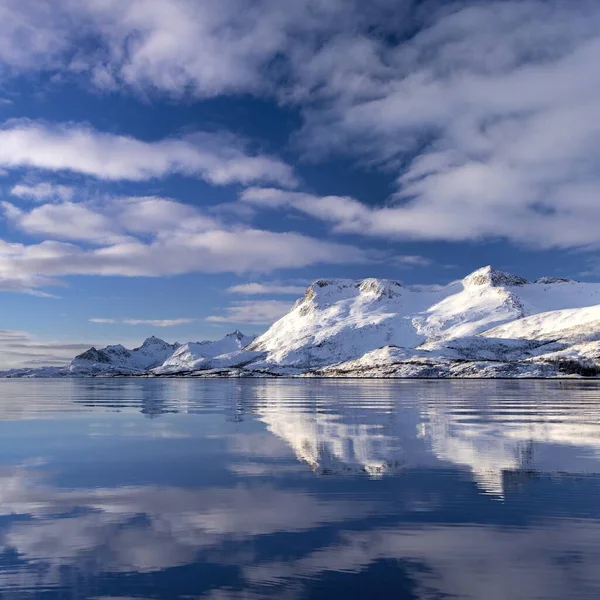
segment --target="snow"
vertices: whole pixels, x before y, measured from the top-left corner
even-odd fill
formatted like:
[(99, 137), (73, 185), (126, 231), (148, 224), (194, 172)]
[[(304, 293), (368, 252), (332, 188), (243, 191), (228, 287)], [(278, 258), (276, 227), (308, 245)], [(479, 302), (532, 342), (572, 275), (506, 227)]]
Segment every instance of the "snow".
[(550, 311), (537, 314), (497, 327), (485, 332), (485, 336), (490, 337), (520, 339), (530, 339), (534, 340), (543, 339), (557, 340), (569, 338), (570, 334), (581, 333), (584, 326), (586, 332), (596, 336), (600, 331), (600, 305), (590, 306), (590, 307)]
[[(125, 374), (219, 376), (260, 376), (277, 375), (387, 377), (545, 377), (600, 374), (600, 284), (557, 278), (541, 278), (532, 283), (519, 276), (501, 272), (488, 266), (446, 286), (406, 286), (397, 281), (384, 279), (326, 279), (315, 281), (287, 314), (256, 339), (235, 331), (220, 340), (169, 344), (155, 337), (148, 338), (141, 347), (130, 350), (119, 345), (99, 349), (93, 348), (75, 358), (63, 374), (70, 376)], [(56, 371), (27, 369), (6, 376), (41, 376)]]
[[(305, 370), (329, 366), (369, 357), (357, 364), (364, 368), (366, 363), (382, 356), (378, 349), (389, 347), (434, 351), (438, 342), (437, 354), (457, 358), (455, 340), (462, 340), (466, 349), (486, 348), (489, 354), (483, 359), (498, 358), (497, 349), (491, 352), (492, 342), (474, 338), (480, 336), (524, 339), (527, 335), (495, 335), (485, 333), (507, 323), (520, 323), (526, 316), (561, 307), (578, 307), (600, 302), (600, 285), (546, 280), (531, 285), (526, 279), (485, 267), (458, 281), (442, 288), (411, 288), (389, 280), (322, 280), (314, 283), (293, 309), (253, 343), (249, 348), (266, 352), (264, 365), (278, 365)], [(522, 345), (504, 342), (500, 344), (505, 352)], [(443, 341), (446, 352), (440, 352), (439, 341)], [(412, 352), (411, 356), (419, 356), (418, 352)]]
[(254, 337), (246, 336), (237, 330), (229, 334), (222, 339), (217, 341), (190, 342), (179, 347), (155, 372), (158, 374), (166, 374), (171, 372), (188, 371), (196, 369), (209, 361), (206, 360), (220, 356), (224, 357), (241, 350), (253, 341)]
[(72, 361), (70, 366), (75, 370), (90, 368), (94, 370), (104, 370), (111, 371), (115, 370), (134, 373), (143, 372), (160, 365), (179, 348), (179, 343), (171, 344), (153, 336), (145, 340), (141, 346), (130, 351), (121, 345), (111, 345), (101, 349), (92, 348), (78, 356)]

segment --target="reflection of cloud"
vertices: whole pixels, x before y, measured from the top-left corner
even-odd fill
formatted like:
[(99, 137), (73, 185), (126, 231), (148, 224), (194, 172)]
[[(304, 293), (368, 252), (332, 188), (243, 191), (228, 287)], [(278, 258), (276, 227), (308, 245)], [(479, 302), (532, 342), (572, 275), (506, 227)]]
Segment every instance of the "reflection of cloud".
[(262, 477), (264, 476), (271, 477), (293, 473), (297, 474), (304, 471), (304, 468), (298, 464), (284, 464), (270, 463), (249, 462), (245, 463), (237, 463), (228, 465), (228, 470), (235, 474), (247, 477)]
[(192, 490), (159, 486), (133, 486), (117, 488), (79, 489), (58, 489), (42, 479), (41, 472), (22, 467), (0, 473), (0, 504), (3, 514), (27, 516), (27, 520), (18, 519), (4, 531), (3, 546), (18, 553), (23, 560), (42, 565), (49, 572), (66, 565), (89, 566), (98, 572), (146, 572), (160, 570), (194, 561), (198, 549), (212, 547), (232, 539), (239, 541), (257, 536), (283, 532), (297, 532), (372, 514), (378, 509), (377, 504), (348, 500), (324, 500), (303, 491), (283, 491), (267, 485)]
[(600, 522), (563, 521), (524, 529), (504, 530), (479, 526), (445, 526), (397, 530), (391, 529), (343, 533), (338, 543), (325, 547), (294, 561), (265, 563), (247, 567), (244, 572), (252, 584), (282, 585), (291, 580), (315, 578), (326, 573), (359, 573), (380, 560), (397, 560), (421, 567), (411, 570), (411, 575), (418, 581), (418, 598), (452, 597), (468, 599), (507, 600), (527, 600), (534, 598), (557, 600), (574, 597), (578, 590), (587, 592), (600, 588), (600, 571), (596, 568), (600, 557)]
[[(220, 413), (226, 406), (226, 418), (258, 419), (266, 425), (266, 431), (212, 434), (227, 439), (229, 452), (240, 455), (233, 463), (295, 457), (319, 473), (362, 473), (379, 474), (400, 468), (438, 468), (452, 465), (468, 468), (481, 489), (502, 496), (504, 473), (526, 468), (545, 472), (600, 473), (600, 409), (597, 404), (596, 387), (576, 382), (463, 382), (441, 381), (420, 382), (328, 380), (118, 380), (71, 380), (67, 381), (27, 380), (27, 398), (40, 397), (40, 402), (12, 401), (22, 396), (24, 381), (2, 380), (2, 391), (7, 401), (0, 403), (0, 419), (55, 418), (93, 407), (112, 408), (117, 397), (120, 408), (157, 416), (166, 412), (193, 413), (209, 411)], [(121, 422), (115, 420), (109, 435), (141, 437), (181, 437), (162, 420), (138, 426), (139, 434)], [(105, 435), (107, 429), (95, 428), (92, 435)], [(245, 467), (256, 472), (256, 465)]]
[(103, 438), (112, 437), (142, 439), (181, 439), (190, 438), (192, 434), (174, 430), (172, 423), (166, 422), (155, 421), (153, 422), (132, 422), (116, 423), (112, 422), (108, 423), (104, 422), (90, 423), (90, 430), (89, 437), (94, 438)]
[(290, 454), (288, 447), (285, 442), (269, 433), (262, 433), (250, 434), (238, 433), (228, 437), (229, 441), (229, 448), (231, 452), (238, 453), (248, 457), (273, 458), (279, 458)]
[[(594, 506), (581, 500), (578, 512), (570, 501), (556, 503), (566, 490), (550, 477), (529, 494), (506, 494), (510, 511), (478, 495), (456, 468), (448, 471), (448, 464), (466, 466), (483, 489), (502, 493), (507, 470), (590, 472), (598, 469), (599, 436), (593, 434), (600, 427), (594, 387), (560, 384), (415, 382), (121, 380), (57, 382), (26, 382), (31, 397), (47, 386), (49, 401), (64, 390), (61, 410), (94, 406), (96, 412), (118, 407), (138, 411), (154, 405), (158, 411), (196, 412), (198, 422), (215, 417), (198, 437), (218, 438), (226, 448), (224, 481), (239, 477), (240, 485), (190, 489), (157, 485), (71, 489), (58, 487), (44, 477), (50, 466), (38, 460), (16, 468), (0, 468), (1, 544), (23, 562), (14, 570), (0, 570), (0, 588), (23, 585), (24, 578), (35, 586), (63, 584), (71, 571), (95, 581), (99, 574), (145, 573), (158, 578), (156, 571), (203, 561), (236, 571), (235, 588), (220, 587), (207, 596), (210, 600), (246, 600), (258, 591), (276, 598), (305, 598), (311, 582), (334, 575), (363, 574), (384, 562), (405, 571), (416, 584), (415, 596), (424, 599), (446, 597), (493, 600), (541, 598), (556, 600), (599, 589), (600, 526)], [(91, 431), (120, 436), (171, 436), (175, 424), (168, 418), (126, 420), (112, 415), (108, 433), (102, 419), (93, 417)], [(305, 463), (340, 473), (356, 471), (399, 460), (408, 476), (377, 482), (359, 478), (339, 483), (313, 478)], [(26, 417), (57, 409), (57, 401), (29, 407)], [(578, 482), (570, 489), (582, 495), (598, 486), (590, 477), (591, 489)], [(517, 527), (506, 526), (516, 514), (522, 518)], [(231, 424), (232, 413), (243, 422)], [(449, 513), (454, 525), (442, 521)], [(215, 423), (228, 418), (226, 427)], [(318, 496), (304, 486), (319, 490)]]

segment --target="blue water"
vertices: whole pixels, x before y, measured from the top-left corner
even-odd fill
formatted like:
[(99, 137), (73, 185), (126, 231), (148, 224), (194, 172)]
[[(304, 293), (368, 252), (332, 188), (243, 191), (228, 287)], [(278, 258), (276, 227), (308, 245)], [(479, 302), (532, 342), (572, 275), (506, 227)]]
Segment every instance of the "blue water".
[(457, 598), (495, 600), (600, 598), (600, 385), (584, 382), (496, 381), (218, 380), (107, 379), (103, 380), (0, 380), (0, 596), (4, 598), (206, 598), (210, 600), (369, 598), (426, 599)]

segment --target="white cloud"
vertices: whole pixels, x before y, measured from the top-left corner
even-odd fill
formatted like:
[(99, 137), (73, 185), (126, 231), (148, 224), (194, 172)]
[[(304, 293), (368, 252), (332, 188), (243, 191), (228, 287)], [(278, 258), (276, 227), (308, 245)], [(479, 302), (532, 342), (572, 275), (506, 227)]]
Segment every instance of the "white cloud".
[(173, 326), (189, 324), (197, 320), (193, 318), (179, 318), (177, 319), (164, 319), (160, 320), (152, 319), (124, 319), (123, 323), (127, 325), (147, 325), (159, 327), (169, 327)]
[[(599, 120), (600, 76), (594, 67), (600, 56), (600, 5), (596, 2), (547, 2), (532, 0), (458, 4), (452, 10), (432, 11), (429, 24), (408, 41), (392, 47), (373, 37), (357, 36), (352, 47), (364, 46), (370, 60), (357, 64), (349, 53), (337, 53), (329, 71), (313, 68), (331, 52), (334, 41), (306, 61), (304, 88), (318, 89), (321, 101), (306, 111), (307, 122), (297, 141), (311, 153), (348, 153), (398, 172), (398, 191), (395, 204), (375, 209), (347, 199), (329, 199), (312, 207), (312, 211), (340, 210), (347, 213), (339, 227), (357, 231), (364, 226), (375, 236), (455, 241), (502, 238), (540, 248), (596, 245), (600, 242), (598, 201), (600, 133)], [(349, 73), (354, 74), (363, 87), (335, 85)], [(336, 75), (330, 83), (325, 74), (335, 71)]]
[(99, 318), (90, 318), (89, 322), (100, 324), (116, 324), (118, 323), (135, 326), (140, 325), (148, 325), (156, 327), (168, 327), (189, 324), (197, 320), (193, 318), (161, 319), (133, 319), (129, 318), (125, 319)]
[[(600, 241), (597, 192), (600, 187), (600, 75), (595, 67), (600, 57), (600, 6), (596, 0), (511, 0), (419, 3), (393, 0), (371, 2), (311, 0), (284, 3), (274, 0), (203, 2), (184, 0), (130, 1), (56, 0), (47, 6), (31, 0), (6, 0), (0, 10), (0, 61), (8, 74), (47, 69), (112, 90), (131, 90), (144, 96), (163, 92), (175, 98), (260, 93), (299, 109), (305, 122), (294, 145), (315, 161), (328, 153), (348, 155), (372, 166), (378, 165), (397, 175), (398, 189), (393, 203), (375, 208), (347, 197), (329, 196), (326, 203), (313, 203), (311, 210), (341, 229), (397, 239), (458, 241), (502, 238), (539, 248), (597, 245)], [(0, 165), (76, 171), (107, 179), (147, 179), (174, 172), (204, 177), (213, 183), (270, 181), (291, 186), (295, 181), (288, 166), (268, 157), (222, 154), (223, 141), (183, 138), (146, 142), (67, 125), (57, 129), (44, 124), (26, 122), (9, 125), (0, 133)], [(90, 35), (96, 40), (94, 53), (84, 51)]]
[(72, 199), (74, 194), (74, 189), (70, 186), (41, 182), (43, 183), (31, 184), (23, 183), (15, 185), (10, 191), (11, 195), (21, 198), (30, 199), (39, 202), (51, 199), (56, 199), (64, 201), (68, 201)]
[(232, 304), (224, 309), (225, 315), (210, 316), (205, 320), (215, 323), (230, 323), (256, 325), (269, 325), (283, 316), (289, 311), (292, 305), (288, 302), (273, 300), (267, 300), (263, 301), (243, 301)]
[(215, 220), (203, 214), (193, 207), (167, 198), (150, 197), (106, 198), (75, 203), (69, 202), (44, 204), (33, 208), (21, 209), (7, 202), (2, 203), (6, 218), (21, 230), (32, 235), (51, 236), (65, 240), (102, 244), (108, 242), (120, 242), (135, 241), (134, 235), (139, 234), (177, 232), (197, 232), (214, 230), (219, 227)]
[(9, 203), (3, 203), (6, 218), (16, 227), (28, 234), (49, 238), (37, 244), (11, 243), (0, 239), (0, 290), (29, 290), (55, 284), (58, 276), (73, 275), (161, 276), (198, 272), (212, 273), (225, 272), (241, 273), (248, 272), (264, 273), (281, 268), (302, 267), (320, 263), (338, 264), (369, 261), (369, 253), (352, 246), (322, 241), (294, 232), (275, 232), (220, 223), (192, 206), (157, 197), (113, 198), (76, 203), (45, 204), (22, 210)]
[[(411, 219), (405, 219), (402, 227), (402, 216), (408, 211), (404, 207), (382, 207), (368, 206), (351, 197), (329, 196), (321, 197), (306, 193), (267, 188), (248, 188), (241, 193), (240, 198), (243, 202), (269, 209), (293, 209), (320, 220), (331, 223), (336, 233), (352, 233), (371, 236), (404, 238), (409, 237), (423, 237), (423, 231), (416, 227), (416, 221), (411, 224)], [(444, 231), (435, 220), (425, 221), (423, 224), (440, 231)], [(427, 260), (420, 257), (416, 261)], [(414, 225), (414, 230), (410, 229)]]
[[(0, 23), (0, 60), (9, 72), (44, 70), (87, 79), (98, 88), (112, 91), (125, 88), (141, 94), (158, 91), (177, 97), (186, 96), (209, 97), (221, 94), (273, 92), (276, 82), (285, 78), (285, 68), (291, 59), (299, 62), (313, 46), (336, 31), (371, 25), (382, 15), (381, 9), (392, 4), (396, 9), (388, 14), (401, 24), (405, 14), (403, 8), (409, 1), (375, 0), (367, 11), (357, 9), (363, 4), (358, 0), (300, 0), (284, 4), (277, 0), (198, 2), (194, 0), (131, 0), (125, 3), (118, 0), (51, 0), (45, 8), (33, 0), (4, 0)], [(94, 42), (93, 49), (87, 49), (91, 37)], [(294, 48), (300, 40), (304, 41), (299, 49)]]
[(256, 181), (270, 181), (289, 187), (296, 183), (292, 168), (278, 159), (258, 154), (248, 154), (241, 140), (230, 134), (200, 132), (177, 138), (169, 138), (151, 142), (143, 141), (132, 137), (97, 131), (86, 125), (70, 123), (56, 124), (27, 120), (10, 121), (0, 128), (0, 166), (8, 169), (21, 168), (35, 168), (44, 170), (73, 172), (112, 181), (126, 180), (142, 181), (165, 176), (175, 173), (200, 177), (215, 185), (224, 185), (238, 182), (247, 184)]
[(248, 283), (235, 285), (230, 287), (226, 290), (229, 293), (243, 295), (300, 295), (304, 293), (306, 286), (289, 285), (274, 283), (262, 283), (250, 282)]
[(42, 341), (28, 332), (21, 331), (1, 330), (0, 335), (0, 365), (2, 369), (18, 368), (25, 366), (58, 366), (66, 364), (75, 354), (87, 350), (91, 344), (72, 342)]
[(410, 267), (426, 267), (431, 265), (432, 263), (431, 259), (418, 255), (397, 255), (390, 259), (394, 263), (399, 266)]
[(5, 201), (2, 205), (6, 219), (25, 232), (35, 235), (50, 235), (60, 239), (77, 240), (93, 243), (100, 243), (113, 241), (117, 242), (122, 239), (117, 228), (110, 217), (102, 214), (91, 207), (83, 204), (66, 202), (59, 204), (45, 204), (30, 210), (22, 210)]
[(68, 48), (71, 42), (70, 36), (66, 33), (68, 29), (68, 23), (64, 21), (55, 1), (41, 2), (34, 0), (4, 0), (0, 5), (0, 67), (4, 66), (9, 72), (20, 72), (24, 70), (34, 70), (43, 69), (53, 66), (60, 66), (59, 58)]

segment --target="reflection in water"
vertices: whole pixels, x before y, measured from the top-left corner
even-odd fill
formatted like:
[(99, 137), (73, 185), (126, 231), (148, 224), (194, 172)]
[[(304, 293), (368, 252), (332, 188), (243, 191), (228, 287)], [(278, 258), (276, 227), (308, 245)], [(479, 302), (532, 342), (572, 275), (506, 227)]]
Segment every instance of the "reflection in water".
[(107, 597), (308, 598), (355, 597), (529, 599), (598, 598), (600, 590), (600, 419), (599, 388), (588, 382), (249, 380), (114, 380), (0, 381), (0, 405), (0, 586), (4, 597)]

